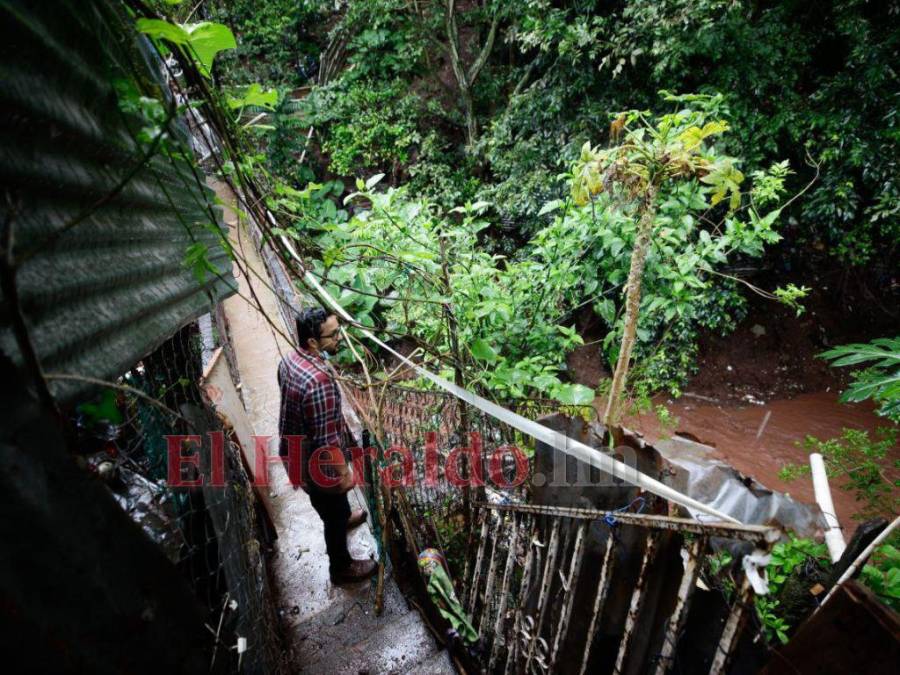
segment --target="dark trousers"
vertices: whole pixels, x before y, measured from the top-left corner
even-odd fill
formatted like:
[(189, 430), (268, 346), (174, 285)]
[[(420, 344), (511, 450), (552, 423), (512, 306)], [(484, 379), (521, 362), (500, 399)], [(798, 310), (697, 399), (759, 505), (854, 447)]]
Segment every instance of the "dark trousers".
[(343, 568), (350, 564), (351, 558), (347, 546), (347, 525), (351, 512), (347, 494), (328, 494), (312, 489), (307, 490), (312, 505), (324, 523), (324, 535), (331, 571), (335, 571)]

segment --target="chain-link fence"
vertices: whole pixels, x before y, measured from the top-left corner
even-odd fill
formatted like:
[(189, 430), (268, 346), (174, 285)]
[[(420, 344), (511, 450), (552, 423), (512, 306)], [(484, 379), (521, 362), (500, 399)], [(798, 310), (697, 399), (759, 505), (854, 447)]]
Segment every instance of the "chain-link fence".
[(234, 433), (217, 415), (199, 387), (202, 375), (200, 336), (194, 323), (184, 328), (95, 397), (76, 406), (71, 422), (81, 462), (106, 484), (118, 503), (184, 575), (207, 614), (206, 624), (211, 638), (211, 667), (218, 665), (219, 672), (273, 672), (280, 660), (279, 636), (264, 554), (271, 538)]

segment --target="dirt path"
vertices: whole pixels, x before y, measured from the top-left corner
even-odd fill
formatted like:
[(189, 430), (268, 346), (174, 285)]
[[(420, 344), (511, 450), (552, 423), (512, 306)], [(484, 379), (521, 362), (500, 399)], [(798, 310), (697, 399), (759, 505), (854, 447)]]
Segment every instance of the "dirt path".
[[(440, 649), (417, 613), (409, 608), (392, 577), (386, 578), (385, 607), (382, 616), (376, 617), (373, 610), (374, 586), (368, 582), (340, 588), (330, 583), (321, 522), (303, 490), (293, 490), (281, 465), (270, 466), (270, 490), (278, 538), (271, 566), (287, 641), (289, 672), (318, 673), (454, 673), (446, 652)], [(225, 310), (240, 375), (242, 394), (255, 435), (276, 435), (280, 396), (275, 372), (282, 354), (289, 349), (287, 340), (278, 331), (285, 332), (274, 293), (268, 288), (268, 275), (245, 227), (238, 227), (235, 213), (227, 207), (224, 214), (233, 246), (251, 271), (249, 279), (235, 270), (241, 293), (225, 301)], [(353, 557), (364, 558), (374, 554), (375, 542), (365, 525), (352, 533), (349, 544)], [(224, 204), (233, 204), (233, 196), (225, 184), (212, 184)], [(365, 506), (359, 494), (352, 492), (350, 502), (354, 508)], [(248, 301), (251, 289), (259, 300), (264, 313)], [(269, 456), (278, 452), (270, 442)], [(275, 329), (265, 317), (275, 322)]]

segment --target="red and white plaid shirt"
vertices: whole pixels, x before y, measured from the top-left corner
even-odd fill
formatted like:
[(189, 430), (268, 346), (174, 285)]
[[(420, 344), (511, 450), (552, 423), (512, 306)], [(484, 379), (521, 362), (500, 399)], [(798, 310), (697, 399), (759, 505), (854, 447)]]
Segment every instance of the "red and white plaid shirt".
[(305, 350), (298, 350), (289, 354), (282, 359), (278, 369), (278, 377), (281, 393), (279, 433), (282, 437), (290, 435), (301, 435), (308, 439), (310, 451), (326, 446), (343, 448), (344, 423), (342, 413), (340, 390), (330, 367), (320, 358)]

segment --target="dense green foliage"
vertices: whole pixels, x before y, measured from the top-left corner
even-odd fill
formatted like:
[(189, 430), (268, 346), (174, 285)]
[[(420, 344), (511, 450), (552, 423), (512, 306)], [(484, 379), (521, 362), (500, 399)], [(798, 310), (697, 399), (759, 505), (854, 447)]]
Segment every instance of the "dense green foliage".
[(316, 0), (268, 0), (261, 2), (250, 0), (204, 0), (202, 10), (210, 20), (220, 22), (230, 27), (238, 39), (238, 49), (224, 57), (218, 72), (230, 84), (261, 83), (294, 86), (303, 84), (316, 73), (319, 49), (310, 29), (326, 19), (325, 4)]
[(346, 82), (341, 80), (326, 87), (319, 88), (302, 102), (303, 123), (330, 130), (321, 143), (321, 149), (330, 159), (330, 171), (341, 176), (366, 175), (382, 170), (390, 171), (395, 178), (402, 176), (404, 168), (412, 161), (412, 153), (421, 140), (419, 125), (424, 109), (424, 102), (416, 96), (408, 93), (402, 81), (366, 81)]
[[(844, 429), (841, 437), (823, 440), (808, 435), (801, 444), (806, 451), (822, 454), (830, 478), (837, 478), (841, 489), (853, 492), (855, 499), (862, 503), (858, 515), (859, 519), (881, 516), (890, 520), (896, 517), (900, 503), (898, 492), (900, 481), (895, 476), (900, 467), (900, 461), (891, 457), (891, 452), (896, 446), (899, 431), (897, 427), (885, 427), (870, 435), (866, 430)], [(799, 466), (787, 464), (780, 473), (780, 477), (786, 481), (811, 473), (808, 465)]]
[[(481, 115), (490, 119), (477, 143), (459, 146), (459, 114), (423, 83), (437, 68), (426, 52), (438, 18), (415, 14), (402, 2), (351, 3), (332, 31), (348, 44), (347, 69), (296, 105), (253, 82), (224, 100), (239, 115), (248, 107), (275, 109), (271, 125), (261, 127), (273, 191), (267, 204), (292, 225), (273, 232), (292, 237), (320, 255), (314, 269), (331, 292), (362, 324), (409, 340), (448, 375), (453, 365), (462, 366), (471, 383), (497, 396), (548, 395), (567, 403), (589, 403), (593, 390), (565, 382), (564, 356), (583, 340), (570, 325), (575, 311), (590, 306), (608, 330), (603, 345), (612, 364), (622, 328), (624, 282), (643, 214), (652, 214), (638, 325), (639, 382), (643, 388), (678, 387), (691, 370), (699, 329), (729, 331), (743, 310), (736, 277), (722, 271), (733, 259), (757, 258), (782, 237), (773, 229), (786, 208), (806, 221), (793, 223), (796, 246), (825, 238), (844, 264), (869, 261), (875, 243), (896, 240), (895, 154), (868, 156), (866, 148), (896, 149), (893, 114), (869, 121), (846, 155), (839, 134), (807, 144), (842, 187), (816, 185), (807, 200), (780, 203), (792, 174), (789, 161), (767, 162), (787, 138), (788, 156), (835, 121), (828, 114), (836, 91), (859, 83), (839, 69), (810, 79), (804, 47), (789, 42), (783, 27), (805, 15), (788, 3), (770, 8), (711, 1), (690, 4), (674, 0), (653, 5), (625, 2), (593, 15), (593, 2), (559, 6), (535, 0), (505, 15), (509, 42), (520, 50), (506, 63), (495, 63), (477, 98)], [(824, 453), (832, 475), (844, 474), (869, 512), (895, 513), (896, 497), (884, 471), (898, 431), (888, 428), (875, 438), (848, 429), (841, 440), (806, 439), (806, 448)], [(847, 392), (848, 400), (876, 399), (887, 417), (896, 417), (896, 339), (837, 348), (823, 355), (839, 365), (869, 364)], [(215, 24), (143, 22), (146, 34), (193, 55), (203, 75), (241, 84), (247, 74), (233, 64), (222, 78), (220, 51), (234, 47), (230, 32)], [(824, 546), (793, 538), (775, 546), (768, 569), (773, 594), (757, 598), (757, 611), (768, 638), (785, 642), (791, 627), (782, 614), (780, 595), (788, 578), (807, 564), (828, 567)], [(893, 50), (895, 34), (868, 31), (865, 3), (843, 2), (829, 8), (841, 20), (835, 30), (856, 46), (844, 64), (876, 89), (890, 80), (871, 58)], [(318, 5), (293, 6), (260, 29), (265, 14), (235, 1), (224, 15), (243, 17), (240, 32), (249, 31), (278, 75), (264, 84), (295, 84), (284, 59), (271, 45), (295, 33), (298, 10), (320, 18), (326, 15)], [(653, 98), (633, 80), (633, 102), (655, 109), (608, 114), (632, 68), (652, 57), (651, 77), (679, 83), (678, 70), (703, 73), (692, 89), (711, 92), (731, 82), (730, 93)], [(900, 557), (889, 543), (863, 569), (862, 579), (894, 608), (900, 598)], [(748, 101), (747, 64), (769, 67), (754, 93), (814, 82), (813, 107), (785, 95), (765, 119)], [(300, 134), (309, 125), (319, 129), (318, 152), (307, 168), (291, 161), (309, 149)], [(587, 58), (612, 78), (603, 92), (591, 88), (595, 73), (577, 68)], [(343, 177), (383, 169), (394, 186), (384, 189), (384, 174), (356, 180), (350, 195)], [(236, 160), (249, 171), (264, 173), (263, 155)], [(473, 25), (495, 18), (489, 5), (465, 17)], [(793, 305), (803, 292), (791, 285), (773, 297)], [(821, 118), (808, 129), (792, 126), (812, 108)], [(779, 42), (778, 59), (757, 44), (761, 36)], [(609, 148), (589, 142), (604, 133), (607, 120), (612, 119)], [(496, 99), (513, 86), (507, 104), (490, 107), (484, 97)], [(596, 92), (590, 106), (566, 89)], [(773, 76), (786, 63), (796, 70), (794, 79)], [(725, 557), (708, 562), (714, 574), (728, 567)], [(877, 199), (866, 181), (883, 180)], [(819, 217), (829, 220), (832, 232), (819, 228)], [(855, 210), (840, 205), (849, 194)], [(311, 184), (314, 175), (332, 178)]]
[[(541, 204), (562, 191), (554, 176), (575, 157), (582, 143), (603, 137), (612, 110), (656, 105), (658, 89), (723, 93), (736, 132), (731, 141), (753, 169), (787, 157), (799, 173), (807, 153), (822, 164), (822, 176), (807, 199), (796, 205), (795, 246), (827, 251), (849, 264), (865, 264), (883, 244), (894, 246), (898, 235), (897, 117), (898, 83), (892, 64), (898, 61), (897, 3), (836, 0), (821, 3), (706, 0), (664, 0), (660, 2), (576, 0), (561, 2), (531, 1), (460, 11), (471, 58), (495, 12), (502, 11), (500, 35), (484, 74), (474, 83), (474, 100), (482, 131), (474, 161), (481, 167), (481, 197), (496, 204), (504, 220), (533, 230)], [(441, 3), (351, 2), (337, 15), (329, 16), (330, 2), (315, 10), (314, 3), (265, 3), (265, 9), (244, 2), (219, 0), (218, 16), (230, 16), (252, 65), (261, 61), (282, 70), (266, 79), (277, 82), (297, 81), (297, 54), (314, 54), (336, 39), (346, 42), (346, 67), (336, 79), (357, 83), (419, 92), (441, 104), (445, 123), (433, 126), (440, 147), (459, 146), (463, 123), (452, 76), (448, 74)], [(323, 146), (335, 146), (334, 133), (345, 138), (355, 112), (345, 107), (343, 122), (321, 128)], [(410, 165), (423, 161), (452, 166), (455, 147), (449, 159), (410, 157)], [(391, 171), (396, 167), (385, 164), (367, 168)], [(428, 185), (458, 192), (452, 185)], [(811, 170), (796, 178), (801, 186)], [(293, 58), (280, 56), (293, 47)], [(352, 86), (342, 89), (352, 99)]]
[(795, 628), (784, 618), (783, 597), (787, 583), (792, 575), (801, 573), (804, 567), (827, 569), (832, 566), (825, 544), (817, 544), (810, 540), (791, 536), (789, 540), (777, 544), (773, 547), (770, 560), (766, 571), (769, 584), (769, 594), (755, 597), (756, 608), (766, 636), (772, 642), (788, 643), (788, 633)]
[[(480, 216), (486, 205), (482, 203), (458, 209), (457, 214), (445, 214), (433, 203), (410, 199), (405, 189), (374, 190), (381, 176), (374, 177), (347, 198), (348, 204), (363, 203), (368, 207), (351, 215), (342, 209), (334, 213), (323, 213), (314, 206), (324, 187), (312, 186), (300, 192), (284, 186), (272, 206), (301, 216), (302, 227), (288, 232), (295, 237), (311, 236), (324, 253), (315, 270), (326, 282), (326, 287), (363, 325), (379, 327), (383, 332), (408, 336), (442, 362), (452, 357), (445, 311), (452, 311), (457, 322), (462, 361), (473, 385), (480, 385), (500, 396), (543, 393), (571, 403), (587, 403), (593, 398), (592, 390), (562, 383), (557, 376), (566, 352), (582, 341), (572, 330), (560, 325), (564, 309), (559, 300), (567, 277), (556, 272), (556, 283), (547, 283), (547, 269), (541, 260), (504, 261), (478, 247), (478, 233), (488, 225)], [(538, 284), (542, 281), (546, 302), (534, 302)]]
[[(525, 367), (531, 381), (543, 374), (559, 378), (567, 343), (519, 334), (543, 322), (570, 327), (579, 308), (591, 306), (608, 331), (602, 348), (611, 366), (615, 359), (623, 309), (622, 296), (635, 220), (604, 196), (586, 208), (565, 202), (574, 178), (569, 171), (587, 143), (614, 144), (624, 130), (609, 123), (624, 107), (669, 111), (659, 89), (715, 95), (713, 120), (728, 119), (731, 129), (714, 143), (717, 154), (742, 158), (729, 166), (733, 178), (752, 175), (755, 194), (740, 195), (740, 181), (715, 198), (704, 182), (662, 193), (645, 283), (634, 377), (646, 391), (666, 386), (676, 393), (694, 369), (700, 332), (727, 332), (742, 318), (746, 305), (740, 281), (730, 274), (782, 238), (771, 229), (778, 217), (785, 241), (777, 246), (779, 270), (831, 259), (842, 265), (874, 265), (875, 283), (886, 280), (899, 235), (896, 107), (900, 90), (891, 64), (897, 60), (896, 1), (830, 0), (824, 3), (682, 0), (601, 2), (589, 0), (458, 3), (448, 18), (448, 3), (412, 3), (396, 0), (249, 3), (243, 0), (207, 0), (199, 13), (230, 25), (240, 41), (236, 56), (219, 59), (216, 74), (226, 84), (258, 83), (282, 87), (280, 105), (260, 138), (272, 173), (300, 192), (307, 184), (350, 185), (355, 177), (385, 173), (385, 185), (406, 187), (391, 197), (390, 204), (416, 204), (434, 220), (425, 239), (432, 247), (460, 218), (445, 215), (462, 204), (480, 202), (481, 229), (468, 235), (472, 254), (487, 255), (498, 274), (522, 273), (522, 265), (539, 266), (548, 288), (525, 284), (517, 293), (545, 304), (522, 327), (496, 313), (507, 329), (477, 325), (464, 338), (482, 337), (515, 366), (538, 341), (552, 357)], [(344, 211), (339, 191), (317, 189), (317, 229), (303, 233), (313, 245), (329, 249), (335, 226), (357, 236), (360, 202)], [(505, 299), (520, 297), (498, 276), (481, 279)], [(799, 193), (820, 172), (809, 191), (777, 212), (781, 193)], [(467, 142), (467, 91), (478, 128), (471, 144)], [(739, 199), (736, 216), (727, 218), (719, 199)], [(433, 340), (438, 333), (417, 320), (418, 339)], [(468, 78), (484, 45), (488, 45), (483, 70)], [(455, 37), (465, 82), (451, 65)], [(386, 326), (392, 321), (381, 300), (370, 298)], [(514, 318), (531, 313), (513, 303), (509, 315)], [(791, 287), (779, 299), (793, 301), (798, 296)], [(761, 226), (763, 209), (772, 217)], [(340, 212), (344, 220), (326, 222)]]
[[(342, 184), (309, 185), (302, 191), (283, 185), (269, 205), (297, 223), (288, 234), (310, 241), (322, 251), (316, 272), (330, 284), (330, 290), (360, 322), (393, 334), (410, 336), (434, 356), (450, 359), (452, 348), (444, 311), (452, 311), (470, 380), (499, 396), (543, 394), (571, 402), (590, 402), (593, 392), (561, 381), (566, 353), (583, 342), (570, 325), (574, 310), (591, 306), (609, 330), (603, 348), (614, 362), (623, 320), (622, 287), (626, 279), (637, 226), (627, 207), (628, 196), (614, 191), (583, 198), (583, 183), (595, 184), (590, 162), (599, 152), (587, 146), (565, 182), (575, 196), (546, 203), (540, 213), (554, 218), (512, 256), (491, 253), (480, 242), (491, 226), (490, 205), (482, 201), (446, 210), (426, 199), (414, 199), (407, 188), (378, 190), (381, 175), (357, 184), (357, 191), (344, 199), (345, 208), (338, 209), (326, 196), (340, 193)], [(665, 130), (657, 152), (672, 157), (674, 170), (683, 171), (683, 162), (691, 161), (702, 175), (685, 174), (659, 193), (652, 249), (648, 252), (638, 335), (642, 377), (647, 387), (676, 386), (688, 376), (698, 329), (728, 330), (742, 302), (732, 280), (716, 272), (732, 255), (761, 255), (764, 245), (779, 239), (772, 229), (779, 209), (761, 210), (779, 198), (785, 173), (783, 165), (757, 174), (742, 193), (733, 158), (718, 154), (710, 141), (727, 130), (725, 122), (715, 121), (720, 97), (691, 97), (669, 101), (676, 112), (659, 117), (654, 128), (637, 125), (634, 137)]]
[(884, 544), (875, 551), (869, 563), (864, 566), (860, 576), (861, 580), (886, 604), (896, 611), (900, 611), (900, 552), (893, 544)]
[[(861, 0), (835, 0), (819, 3), (791, 2), (736, 2), (721, 0), (599, 3), (593, 2), (552, 3), (539, 1), (527, 2), (517, 39), (523, 49), (537, 50), (538, 70), (546, 73), (526, 89), (496, 122), (491, 141), (493, 155), (517, 154), (520, 146), (531, 148), (549, 130), (573, 147), (622, 102), (649, 106), (657, 89), (723, 93), (736, 131), (732, 141), (753, 168), (786, 157), (794, 167), (803, 167), (805, 152), (822, 163), (822, 177), (808, 198), (796, 206), (796, 244), (827, 249), (849, 264), (869, 262), (879, 243), (895, 246), (898, 235), (898, 120), (895, 112), (900, 91), (894, 69), (900, 38), (896, 18), (900, 9), (895, 2), (872, 3)], [(555, 151), (546, 151), (537, 163), (545, 167)]]
[[(729, 331), (744, 304), (733, 276), (722, 271), (735, 258), (758, 258), (782, 237), (773, 229), (788, 204), (781, 203), (791, 172), (787, 161), (748, 171), (755, 161), (737, 157), (751, 142), (727, 122), (734, 108), (722, 94), (671, 96), (651, 105), (662, 113), (634, 110), (615, 114), (610, 148), (585, 142), (563, 172), (539, 183), (547, 193), (523, 212), (532, 222), (518, 231), (519, 247), (505, 255), (497, 236), (502, 204), (464, 198), (502, 184), (475, 184), (465, 177), (487, 157), (473, 158), (471, 145), (460, 155), (464, 163), (425, 161), (448, 143), (425, 120), (445, 118), (427, 97), (412, 93), (402, 85), (405, 70), (400, 59), (387, 82), (371, 78), (364, 64), (356, 74), (315, 90), (299, 108), (303, 117), (297, 125), (291, 106), (257, 83), (231, 89), (224, 106), (240, 115), (247, 107), (275, 110), (271, 127), (256, 128), (269, 136), (266, 156), (231, 157), (231, 168), (266, 175), (265, 162), (275, 170), (267, 205), (291, 225), (271, 232), (303, 242), (304, 250), (317, 252), (313, 271), (361, 324), (408, 340), (449, 377), (452, 365), (460, 366), (472, 384), (496, 396), (549, 395), (565, 403), (582, 404), (592, 401), (594, 390), (564, 381), (564, 356), (583, 340), (569, 324), (576, 310), (590, 306), (608, 330), (603, 345), (612, 363), (623, 327), (622, 285), (637, 254), (645, 258), (637, 326), (640, 384), (645, 388), (678, 387), (690, 371), (699, 329)], [(867, 514), (896, 514), (896, 487), (889, 456), (899, 433), (895, 427), (870, 435), (846, 429), (841, 440), (805, 439), (805, 448), (824, 454), (831, 475), (845, 475)], [(768, 640), (786, 642), (792, 629), (790, 582), (804, 582), (830, 567), (824, 545), (793, 537), (774, 546), (767, 570), (771, 593), (755, 597), (757, 613)], [(897, 339), (834, 348), (823, 355), (837, 366), (867, 365), (845, 394), (848, 401), (875, 399), (884, 415), (897, 421)], [(213, 77), (219, 53), (235, 48), (231, 31), (213, 22), (171, 23), (143, 19), (137, 25), (162, 48), (181, 50), (198, 65), (198, 79)], [(327, 129), (320, 146), (330, 159), (329, 172), (344, 175), (387, 165), (395, 182), (409, 172), (415, 180), (405, 187), (383, 187), (384, 173), (354, 181), (354, 192), (339, 177), (313, 184), (306, 179), (324, 169), (291, 166), (296, 133), (309, 123)], [(860, 578), (894, 609), (900, 607), (900, 554), (892, 542), (878, 548)], [(560, 55), (592, 48), (602, 21), (554, 25), (556, 10), (537, 2), (528, 5), (544, 11), (543, 35), (557, 35)], [(166, 141), (160, 128), (172, 120), (159, 103), (118, 86), (122, 111), (141, 114), (149, 123), (139, 136), (144, 143)], [(725, 550), (705, 563), (711, 575), (726, 578), (717, 585), (732, 598), (737, 588), (727, 572), (733, 561)], [(202, 275), (207, 272), (205, 252), (190, 247), (186, 262)], [(790, 285), (772, 297), (794, 306), (804, 291)], [(361, 39), (396, 52), (387, 33)], [(846, 263), (871, 252), (838, 247)], [(661, 60), (679, 59), (677, 48), (667, 43), (660, 51)], [(639, 250), (640, 229), (646, 223), (651, 245)], [(615, 73), (624, 71), (623, 59), (609, 65)], [(658, 11), (635, 7), (631, 17)], [(648, 32), (666, 24), (658, 15)], [(465, 204), (447, 209), (446, 200)], [(865, 231), (852, 234), (865, 243)]]

